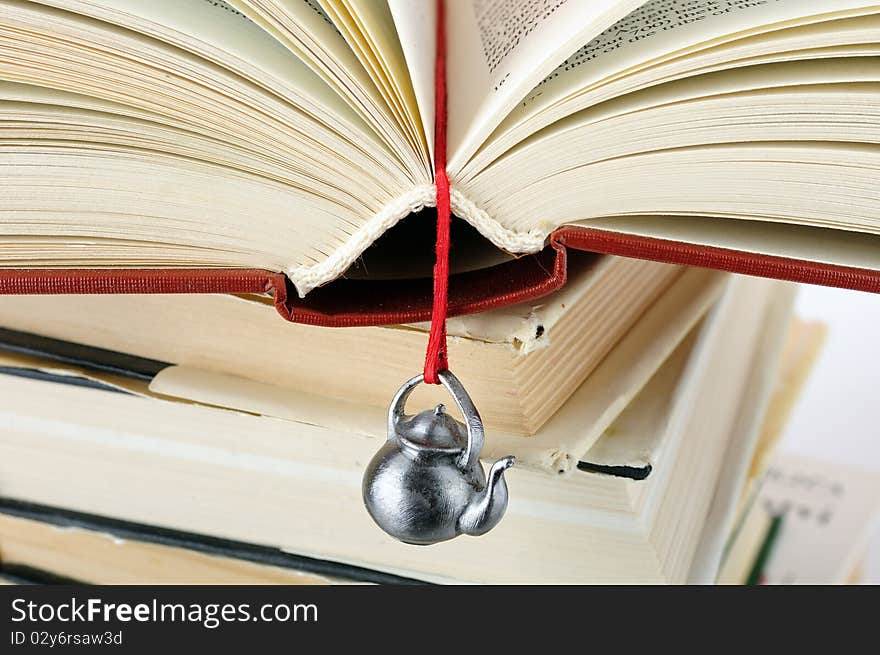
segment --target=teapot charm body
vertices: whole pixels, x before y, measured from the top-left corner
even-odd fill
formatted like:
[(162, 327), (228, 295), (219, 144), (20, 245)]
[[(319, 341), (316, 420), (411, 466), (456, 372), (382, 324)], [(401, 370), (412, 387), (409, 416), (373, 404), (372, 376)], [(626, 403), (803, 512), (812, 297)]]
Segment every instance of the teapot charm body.
[(389, 407), (387, 440), (368, 465), (364, 475), (362, 489), (365, 506), (373, 519), (385, 532), (407, 544), (428, 545), (451, 539), (461, 534), (478, 535), (486, 533), (500, 521), (508, 505), (508, 492), (503, 473), (515, 462), (512, 456), (502, 458), (492, 465), (487, 479), (479, 459), (484, 439), (483, 425), (476, 408), (459, 380), (449, 370), (438, 373), (440, 381), (453, 397), (466, 421), (466, 426), (447, 414), (443, 405), (412, 415), (404, 414), (405, 403), (414, 388), (424, 380), (422, 374), (410, 379), (398, 391)]

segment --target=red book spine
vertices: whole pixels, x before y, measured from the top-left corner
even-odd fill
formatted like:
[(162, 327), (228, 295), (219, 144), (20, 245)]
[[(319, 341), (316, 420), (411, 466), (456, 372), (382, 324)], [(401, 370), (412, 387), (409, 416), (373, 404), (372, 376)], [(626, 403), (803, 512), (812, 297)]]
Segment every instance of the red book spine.
[[(270, 294), (278, 312), (285, 320), (318, 326), (347, 327), (422, 322), (431, 319), (433, 292), (431, 279), (380, 281), (341, 279), (299, 298), (285, 274), (253, 269), (0, 269), (0, 295), (43, 294), (170, 294), (187, 293)], [(561, 288), (566, 283), (569, 266), (590, 266), (591, 257), (568, 257), (569, 250), (629, 257), (672, 264), (702, 267), (748, 275), (876, 293), (880, 293), (880, 271), (825, 264), (578, 227), (565, 227), (551, 234), (550, 243), (541, 253), (525, 256), (483, 270), (451, 275), (449, 286), (449, 316), (463, 315), (534, 300)]]
[(709, 246), (697, 245), (663, 239), (624, 234), (582, 227), (564, 227), (554, 233), (551, 238), (553, 243), (564, 247), (600, 253), (718, 270), (747, 275), (810, 284), (850, 289), (875, 293), (880, 293), (880, 271), (807, 261)]
[[(275, 308), (284, 319), (294, 322), (326, 327), (349, 327), (421, 322), (431, 319), (433, 292), (431, 279), (380, 281), (341, 279), (312, 291), (305, 299), (300, 298), (286, 276), (281, 273), (255, 269), (0, 269), (0, 295), (107, 294), (267, 294), (273, 296)], [(451, 275), (449, 285), (449, 316), (475, 313), (541, 297), (561, 287), (567, 279), (566, 252), (562, 246), (554, 245), (537, 254), (523, 257), (480, 271)]]

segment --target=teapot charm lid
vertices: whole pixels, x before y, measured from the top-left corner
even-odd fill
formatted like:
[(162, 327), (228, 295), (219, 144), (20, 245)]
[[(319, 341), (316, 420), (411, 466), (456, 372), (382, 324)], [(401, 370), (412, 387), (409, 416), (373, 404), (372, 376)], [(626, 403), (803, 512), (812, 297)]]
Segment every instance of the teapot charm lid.
[(468, 393), (455, 375), (447, 370), (438, 373), (439, 380), (451, 395), (466, 422), (462, 424), (446, 412), (442, 404), (413, 416), (407, 416), (404, 412), (406, 402), (414, 389), (425, 379), (423, 375), (415, 376), (402, 385), (391, 402), (388, 419), (388, 436), (395, 435), (404, 447), (413, 447), (421, 451), (440, 452), (458, 455), (456, 462), (463, 470), (477, 465), (484, 443), (484, 429), (481, 417)]
[(388, 534), (407, 543), (425, 545), (450, 539), (460, 534), (480, 535), (487, 532), (499, 522), (507, 507), (508, 493), (503, 474), (515, 462), (512, 456), (502, 458), (491, 467), (488, 479), (478, 459), (485, 440), (482, 421), (466, 390), (452, 373), (446, 370), (438, 374), (440, 381), (454, 399), (465, 420), (464, 425), (448, 414), (442, 404), (414, 415), (404, 414), (405, 404), (415, 387), (423, 381), (422, 374), (411, 379), (398, 390), (389, 408), (387, 441), (372, 459), (365, 472), (362, 487), (364, 503), (373, 520)]
[(463, 425), (447, 413), (445, 405), (439, 404), (433, 409), (425, 410), (413, 416), (407, 416), (403, 415), (397, 418), (397, 434), (402, 441), (419, 448), (440, 452), (459, 453), (467, 447), (467, 435)]

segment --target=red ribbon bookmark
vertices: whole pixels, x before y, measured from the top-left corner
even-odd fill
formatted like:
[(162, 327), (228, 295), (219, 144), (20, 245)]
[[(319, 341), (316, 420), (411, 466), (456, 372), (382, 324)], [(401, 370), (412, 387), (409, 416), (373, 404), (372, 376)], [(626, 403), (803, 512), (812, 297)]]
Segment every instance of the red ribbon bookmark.
[(438, 373), (448, 369), (446, 326), (448, 307), (449, 255), (450, 245), (450, 187), (446, 169), (447, 155), (447, 110), (445, 0), (437, 0), (437, 35), (435, 69), (435, 115), (434, 168), (436, 191), (437, 232), (436, 243), (436, 258), (433, 273), (433, 301), (430, 333), (424, 368), (424, 381), (429, 384), (439, 384)]

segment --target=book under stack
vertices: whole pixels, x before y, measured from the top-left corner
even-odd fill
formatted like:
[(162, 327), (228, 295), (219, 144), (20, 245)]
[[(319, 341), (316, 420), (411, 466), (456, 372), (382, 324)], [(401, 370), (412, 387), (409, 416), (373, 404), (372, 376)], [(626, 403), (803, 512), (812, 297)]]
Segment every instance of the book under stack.
[[(360, 499), (363, 468), (386, 437), (385, 401), (406, 374), (419, 368), (426, 326), (416, 325), (334, 330), (284, 324), (263, 298), (223, 296), (77, 296), (7, 297), (0, 304), (2, 353), (0, 559), (6, 572), (22, 571), (90, 582), (305, 582), (327, 581), (538, 582), (713, 582), (735, 521), (789, 326), (793, 287), (783, 283), (617, 258), (592, 260), (565, 289), (541, 301), (450, 321), (450, 355), (487, 420), (486, 458), (515, 453), (518, 465), (508, 472), (511, 502), (502, 524), (485, 536), (420, 548), (396, 542), (373, 525)], [(208, 319), (211, 338), (177, 327), (190, 311)], [(427, 407), (443, 397), (440, 390), (421, 386), (410, 403)]]

